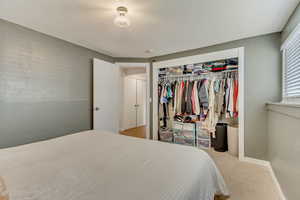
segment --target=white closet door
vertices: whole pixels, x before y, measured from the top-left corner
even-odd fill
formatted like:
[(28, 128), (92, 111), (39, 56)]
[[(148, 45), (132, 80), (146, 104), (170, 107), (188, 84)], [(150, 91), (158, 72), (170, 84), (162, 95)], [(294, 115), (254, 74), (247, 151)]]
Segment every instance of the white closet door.
[(136, 79), (125, 78), (124, 83), (124, 109), (123, 111), (124, 129), (128, 129), (136, 127), (137, 123), (136, 122), (137, 119), (136, 114), (136, 86)]
[(94, 130), (100, 130), (109, 131), (117, 134), (119, 127), (119, 95), (119, 68), (114, 64), (97, 59), (94, 59), (93, 72), (93, 92), (94, 100), (93, 104), (94, 104), (93, 118)]
[(146, 81), (142, 80), (137, 80), (137, 95), (136, 93), (137, 99), (137, 126), (142, 126), (146, 125), (146, 102), (145, 104), (146, 98)]

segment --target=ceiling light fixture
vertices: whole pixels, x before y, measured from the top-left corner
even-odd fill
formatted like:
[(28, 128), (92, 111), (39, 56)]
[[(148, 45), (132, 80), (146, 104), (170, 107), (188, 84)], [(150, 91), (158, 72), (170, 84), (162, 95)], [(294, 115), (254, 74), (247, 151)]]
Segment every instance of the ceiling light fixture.
[(144, 51), (146, 52), (145, 53), (149, 54), (153, 53), (153, 49), (148, 49)]
[(130, 21), (126, 16), (126, 15), (128, 11), (127, 7), (121, 6), (117, 8), (118, 16), (115, 18), (114, 23), (116, 25), (122, 28), (126, 28), (126, 27), (130, 26)]

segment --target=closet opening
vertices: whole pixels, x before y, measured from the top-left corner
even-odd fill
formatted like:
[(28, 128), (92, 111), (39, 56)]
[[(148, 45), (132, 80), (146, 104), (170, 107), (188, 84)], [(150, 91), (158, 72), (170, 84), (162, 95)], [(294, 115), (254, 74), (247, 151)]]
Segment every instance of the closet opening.
[(147, 66), (140, 64), (122, 64), (120, 68), (121, 79), (121, 92), (120, 99), (121, 103), (120, 124), (120, 134), (130, 136), (147, 139), (149, 137), (149, 133), (148, 129), (149, 125), (148, 120), (149, 111), (148, 95), (149, 97), (148, 86), (148, 71)]
[(238, 157), (242, 159), (244, 155), (244, 124), (243, 81), (243, 57), (241, 53), (244, 49), (240, 48), (231, 50), (209, 54), (159, 62), (154, 65), (153, 82), (154, 95), (153, 100), (155, 105), (153, 110), (154, 132), (153, 138), (165, 142), (191, 146), (211, 151), (222, 152), (227, 152), (233, 156)]

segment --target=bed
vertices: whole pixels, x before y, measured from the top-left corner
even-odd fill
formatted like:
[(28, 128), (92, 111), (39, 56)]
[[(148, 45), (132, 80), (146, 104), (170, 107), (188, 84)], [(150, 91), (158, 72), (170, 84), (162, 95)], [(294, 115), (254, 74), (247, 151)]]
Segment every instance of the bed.
[(215, 195), (229, 196), (223, 179), (213, 161), (207, 153), (196, 148), (135, 138), (99, 131), (86, 131), (75, 134), (35, 143), (0, 150), (0, 175), (4, 180), (9, 193), (10, 200), (104, 200), (213, 200)]

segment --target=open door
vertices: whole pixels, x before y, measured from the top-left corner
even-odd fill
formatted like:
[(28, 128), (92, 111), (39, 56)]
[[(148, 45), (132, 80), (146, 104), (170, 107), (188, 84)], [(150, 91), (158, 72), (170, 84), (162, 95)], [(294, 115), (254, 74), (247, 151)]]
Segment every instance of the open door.
[(119, 127), (119, 111), (120, 113), (119, 106), (120, 102), (119, 101), (119, 68), (114, 64), (104, 61), (98, 59), (94, 59), (93, 62), (93, 126), (95, 130), (100, 130), (107, 131), (115, 133), (118, 133)]

